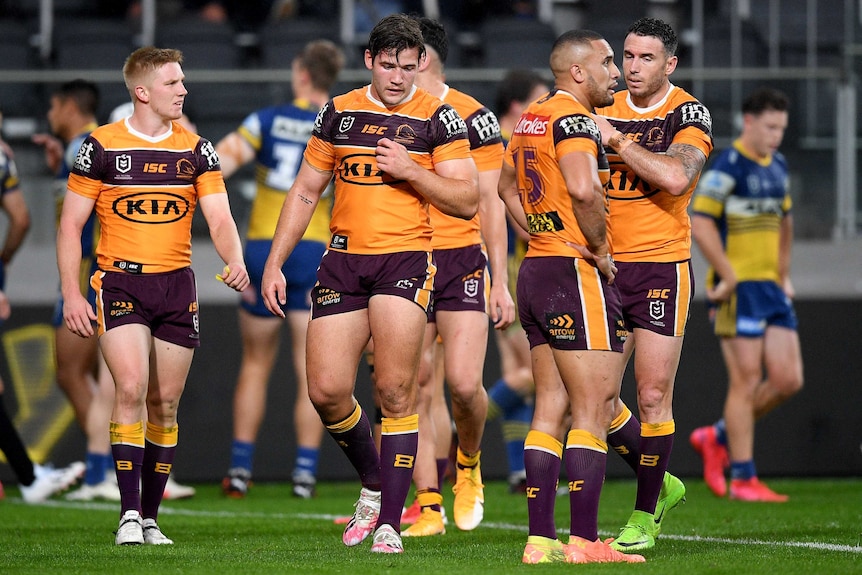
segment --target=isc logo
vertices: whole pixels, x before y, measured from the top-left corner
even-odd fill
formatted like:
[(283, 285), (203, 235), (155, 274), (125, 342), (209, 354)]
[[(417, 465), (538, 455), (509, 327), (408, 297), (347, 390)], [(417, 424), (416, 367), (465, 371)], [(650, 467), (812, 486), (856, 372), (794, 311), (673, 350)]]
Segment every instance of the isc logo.
[(384, 126), (379, 126), (371, 124), (365, 124), (361, 131), (362, 133), (382, 135), (388, 128)]
[(649, 289), (647, 296), (647, 299), (668, 299), (670, 296), (670, 289)]
[(166, 173), (167, 164), (161, 163), (145, 163), (143, 169), (143, 173), (159, 173), (163, 174)]

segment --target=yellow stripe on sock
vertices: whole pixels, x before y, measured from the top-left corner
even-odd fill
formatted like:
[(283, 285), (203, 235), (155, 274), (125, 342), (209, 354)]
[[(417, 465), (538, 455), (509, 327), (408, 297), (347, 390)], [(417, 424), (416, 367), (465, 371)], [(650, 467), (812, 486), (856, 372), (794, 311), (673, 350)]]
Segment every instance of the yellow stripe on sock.
[(566, 449), (575, 448), (584, 448), (607, 453), (608, 449), (606, 442), (598, 438), (588, 431), (579, 429), (573, 429), (568, 432), (567, 438)]
[(144, 441), (145, 435), (142, 421), (129, 424), (124, 424), (111, 421), (109, 427), (110, 442), (112, 445), (117, 444), (122, 444), (140, 447), (144, 447)]
[(613, 433), (617, 431), (625, 425), (631, 417), (632, 413), (630, 409), (623, 403), (623, 410), (612, 422), (609, 430), (609, 434)]
[(326, 425), (327, 430), (334, 433), (342, 433), (348, 431), (357, 425), (361, 417), (362, 413), (361, 406), (357, 403), (352, 413), (348, 417), (341, 421), (333, 424)]
[(443, 505), (443, 495), (438, 491), (432, 491), (424, 489), (416, 491), (416, 499), (420, 507), (428, 507), (434, 505)]
[(413, 414), (400, 418), (394, 418), (382, 417), (381, 430), (382, 435), (393, 435), (418, 432), (418, 414)]
[(462, 467), (474, 467), (479, 464), (480, 460), (481, 451), (477, 451), (475, 454), (469, 455), (465, 454), (459, 447), (457, 450), (457, 455), (456, 460), (458, 465)]
[(543, 451), (555, 455), (559, 458), (562, 458), (563, 450), (563, 446), (561, 442), (552, 436), (543, 432), (535, 430), (530, 430), (525, 440), (524, 449), (533, 449)]
[(161, 447), (176, 447), (178, 440), (178, 424), (171, 427), (163, 427), (155, 425), (148, 421), (146, 425), (146, 432), (145, 436), (147, 441)]
[(641, 422), (641, 436), (646, 437), (655, 437), (671, 435), (675, 433), (675, 421), (673, 420), (659, 423), (651, 423)]

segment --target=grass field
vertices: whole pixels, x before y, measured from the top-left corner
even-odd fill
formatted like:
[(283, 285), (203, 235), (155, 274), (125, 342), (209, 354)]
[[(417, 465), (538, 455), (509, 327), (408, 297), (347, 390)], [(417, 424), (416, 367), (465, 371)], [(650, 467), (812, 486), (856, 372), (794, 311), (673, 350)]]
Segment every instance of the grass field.
[[(164, 532), (176, 542), (174, 546), (115, 547), (112, 540), (119, 516), (116, 503), (71, 503), (59, 498), (39, 506), (24, 505), (14, 487), (8, 486), (6, 499), (0, 503), (0, 574), (38, 573), (221, 574), (307, 573), (312, 574), (432, 574), (449, 575), (525, 573), (636, 573), (663, 575), (728, 574), (743, 575), (838, 574), (862, 573), (862, 480), (771, 480), (771, 487), (792, 497), (787, 504), (754, 504), (715, 499), (700, 480), (687, 480), (687, 503), (669, 513), (656, 547), (644, 553), (648, 563), (636, 565), (521, 565), (520, 560), (526, 537), (526, 503), (522, 496), (509, 495), (503, 482), (490, 482), (486, 487), (486, 520), (473, 532), (460, 532), (451, 524), (444, 536), (405, 540), (405, 553), (399, 557), (370, 554), (370, 540), (354, 548), (344, 547), (340, 539), (342, 526), (333, 524), (334, 517), (350, 513), (358, 493), (357, 483), (321, 483), (316, 500), (306, 501), (291, 498), (288, 484), (257, 484), (245, 500), (226, 500), (216, 485), (199, 485), (194, 499), (164, 503), (158, 520)], [(609, 481), (604, 489), (599, 525), (602, 536), (613, 536), (628, 517), (634, 501), (634, 481)], [(568, 531), (568, 501), (557, 499), (557, 526), (563, 537)], [(445, 502), (451, 513), (452, 490), (446, 489)]]

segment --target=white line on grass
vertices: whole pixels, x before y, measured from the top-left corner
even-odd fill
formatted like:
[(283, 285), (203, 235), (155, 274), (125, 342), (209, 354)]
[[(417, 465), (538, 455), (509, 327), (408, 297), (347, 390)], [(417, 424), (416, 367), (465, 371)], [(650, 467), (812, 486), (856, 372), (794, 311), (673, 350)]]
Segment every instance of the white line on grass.
[[(745, 545), (758, 545), (807, 549), (862, 554), (862, 546), (842, 545), (817, 542), (789, 541), (770, 541), (751, 539), (739, 539), (685, 535), (679, 535), (663, 533), (660, 538), (681, 541)], [(340, 516), (329, 514), (294, 513), (276, 513), (217, 511), (180, 509), (162, 505), (159, 510), (160, 515), (175, 515), (225, 518), (230, 517), (281, 519), (298, 519), (333, 521)], [(41, 505), (65, 508), (86, 509), (117, 512), (117, 503), (93, 502), (71, 502), (56, 500), (48, 500)], [(483, 522), (481, 527), (526, 533), (527, 529), (526, 525), (492, 522)], [(20, 498), (6, 498), (7, 502), (25, 504)], [(600, 532), (604, 536), (612, 536), (616, 533)], [(566, 530), (560, 530), (564, 535)]]

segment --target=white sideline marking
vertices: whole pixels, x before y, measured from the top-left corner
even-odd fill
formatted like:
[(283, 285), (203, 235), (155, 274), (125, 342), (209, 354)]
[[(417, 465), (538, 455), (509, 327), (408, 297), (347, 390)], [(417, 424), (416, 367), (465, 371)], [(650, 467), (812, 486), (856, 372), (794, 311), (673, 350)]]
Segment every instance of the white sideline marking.
[[(862, 546), (845, 545), (816, 542), (788, 541), (771, 541), (752, 539), (739, 539), (671, 534), (663, 533), (660, 538), (683, 541), (740, 545), (757, 545), (794, 548), (862, 554)], [(299, 519), (333, 521), (340, 516), (329, 514), (295, 513), (269, 513), (195, 510), (174, 508), (163, 504), (158, 511), (160, 515), (194, 516), (223, 518), (228, 517), (237, 517), (271, 519)], [(62, 508), (86, 509), (117, 512), (119, 503), (95, 502), (72, 502), (57, 500), (49, 500), (40, 505)], [(526, 534), (527, 526), (518, 524), (491, 522), (482, 522), (481, 527), (494, 529), (520, 532)], [(7, 497), (6, 502), (25, 504), (21, 498)], [(615, 532), (599, 532), (603, 536), (614, 536)], [(559, 530), (565, 534), (566, 530)]]

